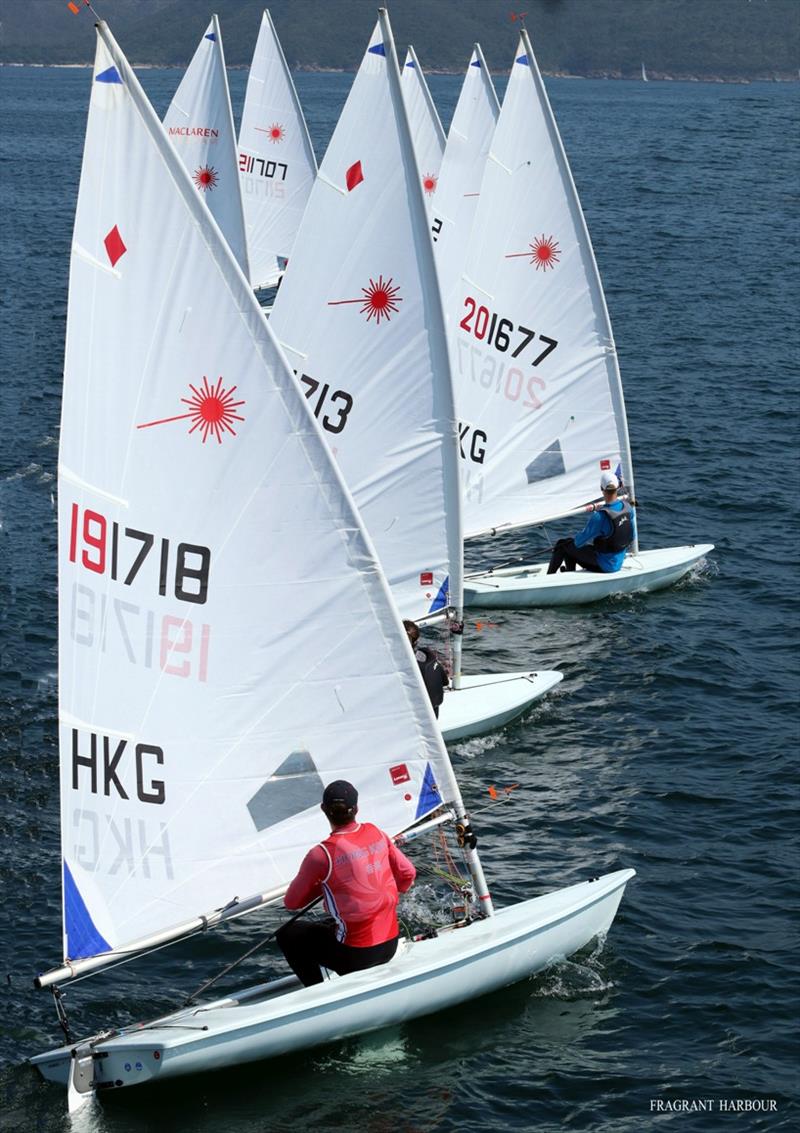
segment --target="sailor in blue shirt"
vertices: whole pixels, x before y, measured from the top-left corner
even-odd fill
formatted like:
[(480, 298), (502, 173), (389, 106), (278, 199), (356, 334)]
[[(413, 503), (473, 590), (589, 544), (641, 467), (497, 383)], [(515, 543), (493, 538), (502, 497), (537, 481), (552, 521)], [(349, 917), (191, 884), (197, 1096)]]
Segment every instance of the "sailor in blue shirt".
[(636, 538), (635, 509), (624, 500), (618, 499), (619, 481), (612, 472), (603, 472), (601, 478), (601, 489), (604, 501), (602, 505), (596, 505), (585, 526), (574, 538), (558, 540), (553, 549), (547, 574), (553, 574), (560, 570), (575, 571), (577, 565), (590, 572), (599, 573), (615, 572), (621, 569), (628, 547)]

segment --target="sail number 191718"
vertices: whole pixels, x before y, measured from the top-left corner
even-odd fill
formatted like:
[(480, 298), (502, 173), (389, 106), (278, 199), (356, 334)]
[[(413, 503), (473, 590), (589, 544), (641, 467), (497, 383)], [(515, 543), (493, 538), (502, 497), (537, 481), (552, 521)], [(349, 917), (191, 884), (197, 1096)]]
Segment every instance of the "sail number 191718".
[(209, 547), (182, 542), (175, 545), (167, 538), (157, 539), (155, 535), (130, 527), (122, 527), (115, 521), (109, 522), (103, 514), (87, 508), (82, 510), (77, 503), (72, 503), (68, 556), (70, 562), (79, 563), (90, 572), (101, 575), (108, 572), (113, 580), (120, 580), (129, 587), (147, 563), (156, 563), (155, 580), (159, 596), (172, 596), (188, 603), (203, 604), (207, 601), (211, 555)]

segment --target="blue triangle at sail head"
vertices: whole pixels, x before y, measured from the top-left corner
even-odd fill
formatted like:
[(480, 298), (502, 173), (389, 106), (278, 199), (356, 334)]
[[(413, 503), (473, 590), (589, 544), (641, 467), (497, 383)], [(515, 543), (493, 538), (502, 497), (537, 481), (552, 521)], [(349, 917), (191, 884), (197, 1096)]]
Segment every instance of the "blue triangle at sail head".
[(378, 55), (385, 56), (386, 54), (385, 47), (383, 43), (378, 43), (368, 48), (368, 53), (372, 53)]
[(518, 63), (527, 66), (529, 62), (527, 54), (523, 54), (515, 60)]
[(64, 860), (63, 868), (64, 916), (67, 944), (66, 950), (68, 958), (73, 960), (96, 955), (110, 951), (111, 947), (97, 929), (75, 882), (68, 865)]
[(433, 613), (446, 607), (449, 601), (449, 576), (447, 576), (441, 585), (438, 592), (429, 609), (429, 613)]
[(216, 42), (216, 34), (212, 32), (213, 33), (210, 33), (206, 34), (204, 38), (213, 42)]
[(415, 821), (439, 807), (443, 801), (437, 786), (430, 763), (426, 767), (415, 816)]
[(117, 83), (121, 84), (122, 80), (116, 67), (112, 66), (104, 71), (97, 74), (95, 78), (95, 82), (110, 83)]
[(406, 67), (416, 68), (416, 63), (412, 60), (407, 60), (405, 64)]
[(470, 66), (479, 68), (481, 67), (481, 63), (479, 59), (474, 59), (476, 60), (471, 61)]

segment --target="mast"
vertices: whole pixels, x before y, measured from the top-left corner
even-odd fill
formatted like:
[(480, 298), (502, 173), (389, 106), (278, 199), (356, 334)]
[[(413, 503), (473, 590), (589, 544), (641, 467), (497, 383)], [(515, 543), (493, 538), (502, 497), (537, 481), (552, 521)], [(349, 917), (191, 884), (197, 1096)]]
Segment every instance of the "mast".
[[(451, 436), (443, 440), (443, 473), (445, 481), (445, 521), (449, 563), (449, 601), (453, 622), (458, 629), (463, 625), (463, 599), (464, 577), (458, 425), (444, 311), (426, 206), (422, 193), (420, 174), (401, 86), (400, 70), (387, 10), (380, 8), (379, 19), (385, 43), (389, 45), (388, 76), (398, 119), (401, 143), (407, 162), (416, 171), (415, 188), (410, 191), (410, 202), (415, 223), (415, 239), (417, 256), (425, 294), (424, 299), (432, 331), (430, 338), (434, 377), (452, 423)], [(462, 634), (458, 632), (453, 634), (453, 682), (455, 689), (461, 686)]]

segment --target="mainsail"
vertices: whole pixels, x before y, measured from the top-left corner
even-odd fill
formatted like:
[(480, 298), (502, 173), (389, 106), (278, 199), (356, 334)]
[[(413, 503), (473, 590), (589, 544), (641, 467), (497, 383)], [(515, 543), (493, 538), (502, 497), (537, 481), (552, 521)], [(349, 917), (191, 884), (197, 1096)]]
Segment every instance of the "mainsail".
[(432, 216), (432, 229), (442, 293), (446, 303), (460, 275), (478, 201), (482, 176), (499, 112), (499, 103), (480, 46), (475, 44), (448, 134)]
[(597, 497), (601, 470), (618, 471), (630, 492), (633, 488), (632, 467), (617, 355), (596, 262), (571, 173), (527, 34), (522, 33), (484, 174), (464, 270), (457, 292), (449, 297), (448, 315), (455, 337), (453, 362), (460, 416), (484, 438), (482, 463), (465, 462), (465, 530), (470, 536), (499, 527), (531, 524), (562, 515)]
[(247, 84), (239, 136), (239, 173), (247, 236), (251, 284), (256, 288), (275, 284), (283, 268), (282, 264), (291, 254), (295, 239), (317, 171), (316, 160), (297, 93), (269, 12), (264, 11)]
[(248, 274), (248, 265), (244, 218), (238, 179), (236, 141), (220, 28), (218, 18), (214, 15), (164, 117), (165, 130), (189, 173), (197, 190), (217, 222), (243, 271)]
[(400, 78), (388, 18), (382, 12), (319, 171), (270, 322), (327, 437), (373, 541), (397, 603), (405, 617), (418, 617), (461, 601), (462, 549), (457, 435), (444, 320), (424, 199), (402, 96)]
[(429, 211), (433, 207), (446, 140), (437, 110), (430, 94), (426, 80), (413, 48), (409, 46), (402, 74), (402, 89), (423, 189)]
[(419, 673), (374, 553), (353, 502), (246, 279), (167, 138), (127, 62), (104, 24), (100, 26), (71, 259), (59, 469), (59, 707), (65, 956), (73, 959), (138, 947), (148, 934), (177, 935), (182, 924), (234, 901), (285, 887), (308, 847), (327, 832), (319, 806), (323, 783), (342, 776), (357, 784), (370, 819), (395, 833), (459, 794)]

